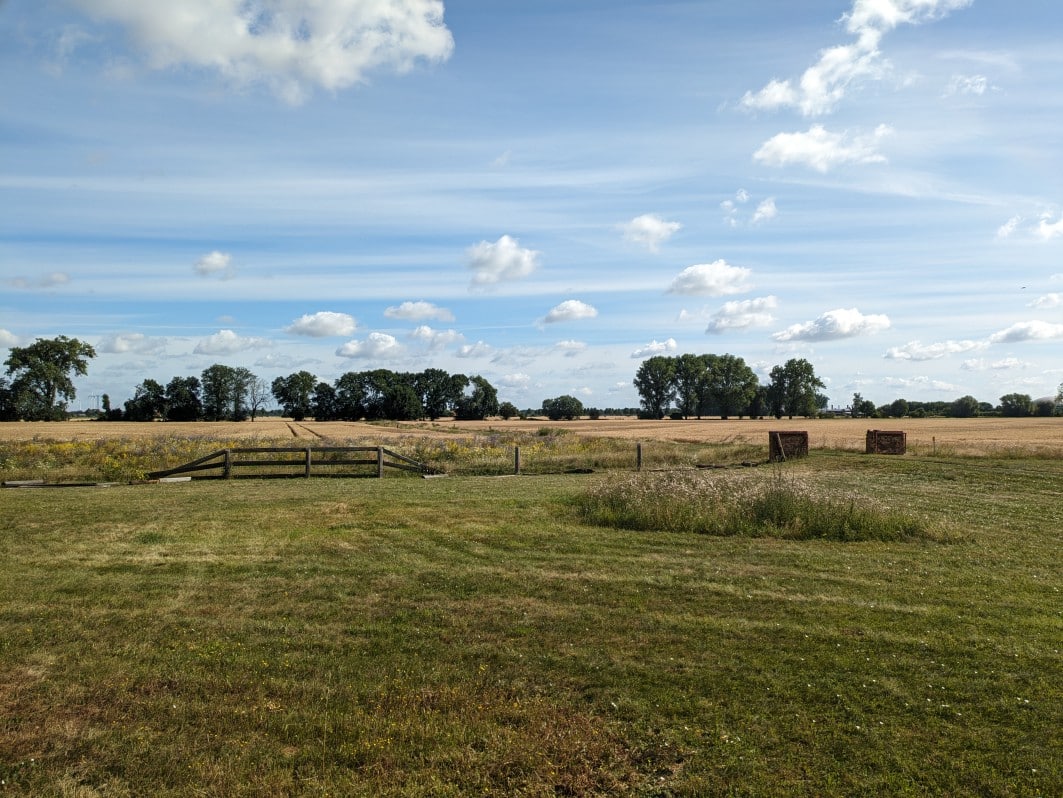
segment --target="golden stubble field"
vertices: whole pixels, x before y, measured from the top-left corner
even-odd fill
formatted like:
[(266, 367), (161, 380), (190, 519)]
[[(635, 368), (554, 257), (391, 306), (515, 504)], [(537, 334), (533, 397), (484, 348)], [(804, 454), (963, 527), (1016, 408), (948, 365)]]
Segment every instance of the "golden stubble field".
[(300, 446), (315, 441), (324, 444), (371, 439), (386, 442), (404, 438), (471, 436), (504, 433), (536, 433), (547, 427), (579, 435), (613, 437), (637, 441), (663, 440), (694, 443), (767, 442), (769, 431), (807, 430), (811, 448), (863, 449), (866, 432), (870, 429), (906, 431), (909, 450), (925, 453), (936, 451), (968, 454), (1063, 455), (1063, 418), (802, 419), (684, 420), (641, 420), (631, 417), (552, 422), (542, 419), (473, 422), (455, 421), (384, 423), (294, 421), (270, 417), (246, 422), (173, 422), (139, 423), (80, 421), (52, 422), (16, 422), (0, 424), (0, 440), (97, 440), (162, 436), (195, 437), (229, 440), (290, 440)]

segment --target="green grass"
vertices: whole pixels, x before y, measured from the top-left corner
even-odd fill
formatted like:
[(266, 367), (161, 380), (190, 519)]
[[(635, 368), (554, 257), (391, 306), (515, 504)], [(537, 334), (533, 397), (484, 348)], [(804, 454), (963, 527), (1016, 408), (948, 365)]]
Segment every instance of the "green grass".
[(1063, 568), (1060, 564), (1063, 464), (1057, 461), (949, 461), (823, 453), (791, 467), (788, 477), (958, 531), (963, 540), (947, 545), (919, 540), (848, 542), (623, 530), (582, 522), (576, 500), (612, 476), (279, 481), (0, 491), (0, 794), (27, 795), (770, 795), (1054, 795), (1063, 783), (1063, 665)]

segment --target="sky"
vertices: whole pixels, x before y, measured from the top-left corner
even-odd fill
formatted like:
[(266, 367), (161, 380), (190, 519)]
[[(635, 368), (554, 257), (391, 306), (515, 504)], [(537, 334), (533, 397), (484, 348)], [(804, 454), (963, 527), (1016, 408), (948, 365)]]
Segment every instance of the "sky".
[(328, 383), (348, 371), (441, 369), (488, 378), (502, 399), (529, 409), (564, 393), (598, 408), (637, 406), (632, 379), (643, 360), (654, 355), (729, 353), (744, 358), (765, 384), (772, 367), (795, 357), (811, 361), (833, 407), (847, 407), (856, 391), (873, 402), (951, 400), (968, 394), (995, 404), (1003, 394), (1054, 395), (1063, 377), (1063, 11), (1059, 0), (755, 0), (317, 0), (0, 0), (0, 351), (64, 334), (96, 348), (72, 409), (95, 408), (105, 392), (118, 407), (143, 380), (197, 375), (214, 363), (247, 368), (266, 380), (305, 369)]

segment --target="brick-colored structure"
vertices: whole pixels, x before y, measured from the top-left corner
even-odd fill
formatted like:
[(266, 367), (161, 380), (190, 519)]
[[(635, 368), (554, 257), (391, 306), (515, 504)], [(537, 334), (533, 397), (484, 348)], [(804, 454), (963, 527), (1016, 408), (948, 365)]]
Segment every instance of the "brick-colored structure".
[(866, 434), (866, 454), (894, 454), (903, 455), (906, 451), (906, 432), (900, 431), (868, 430)]
[(809, 449), (808, 431), (773, 431), (769, 433), (769, 459), (773, 462), (784, 461), (796, 457), (803, 457), (808, 455)]

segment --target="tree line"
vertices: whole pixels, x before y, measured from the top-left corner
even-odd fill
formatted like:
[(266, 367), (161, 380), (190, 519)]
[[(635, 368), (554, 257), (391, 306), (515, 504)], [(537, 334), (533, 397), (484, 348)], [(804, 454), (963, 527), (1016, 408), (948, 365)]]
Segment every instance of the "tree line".
[[(112, 407), (109, 395), (102, 395), (104, 419), (139, 421), (162, 419), (177, 421), (254, 419), (274, 399), (284, 414), (298, 420), (411, 420), (452, 416), (465, 420), (541, 413), (553, 420), (578, 418), (586, 413), (581, 401), (569, 394), (544, 400), (538, 411), (520, 411), (510, 402), (499, 402), (496, 389), (482, 376), (453, 375), (435, 367), (416, 373), (379, 369), (346, 373), (330, 384), (304, 370), (266, 382), (247, 369), (214, 364), (197, 376), (174, 377), (166, 385), (146, 378), (122, 407)], [(639, 415), (646, 418), (721, 416), (813, 416), (826, 407), (828, 398), (820, 392), (824, 385), (807, 360), (795, 358), (773, 367), (764, 386), (743, 359), (728, 353), (650, 357), (639, 366), (633, 382), (640, 398)], [(60, 336), (9, 349), (5, 376), (0, 376), (0, 420), (62, 420), (75, 396), (74, 377), (87, 375), (88, 361), (97, 355), (92, 346), (77, 339)], [(873, 417), (1002, 415), (1007, 416), (1058, 415), (1063, 407), (1062, 384), (1055, 399), (1034, 400), (1024, 393), (1005, 394), (996, 407), (967, 395), (951, 402), (910, 402), (901, 398), (880, 407), (856, 392), (850, 410), (853, 416)], [(601, 411), (591, 407), (589, 416), (629, 414), (631, 409)]]
[(654, 356), (644, 361), (635, 373), (634, 384), (639, 394), (644, 417), (661, 419), (670, 413), (682, 418), (709, 416), (732, 417), (758, 417), (769, 414), (779, 417), (812, 416), (827, 405), (828, 398), (818, 391), (825, 386), (806, 359), (790, 359), (784, 364), (772, 368), (768, 385), (761, 385), (756, 375), (741, 357), (730, 354), (685, 354), (677, 356)]

